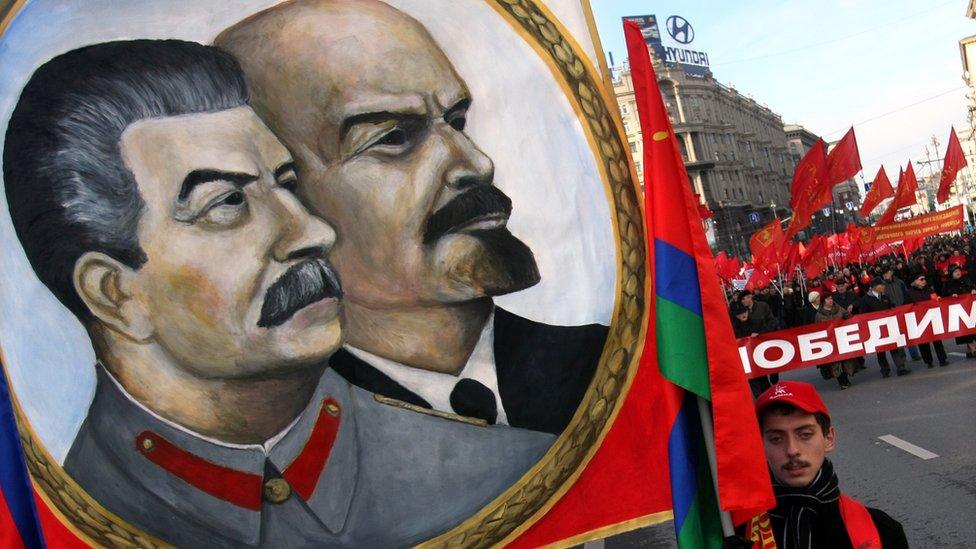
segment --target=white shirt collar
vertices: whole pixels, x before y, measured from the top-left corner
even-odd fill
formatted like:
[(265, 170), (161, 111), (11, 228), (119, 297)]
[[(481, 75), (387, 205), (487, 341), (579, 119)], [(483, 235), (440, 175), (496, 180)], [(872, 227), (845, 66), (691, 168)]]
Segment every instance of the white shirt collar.
[(481, 383), (493, 392), (497, 409), (497, 424), (507, 424), (507, 416), (499, 392), (494, 353), (494, 311), (489, 316), (478, 340), (464, 368), (456, 375), (431, 371), (405, 365), (349, 345), (344, 346), (348, 352), (379, 370), (401, 385), (419, 396), (429, 403), (433, 409), (450, 413), (455, 413), (450, 404), (450, 394), (460, 379), (472, 379)]
[(261, 451), (267, 456), (275, 445), (282, 440), (301, 418), (302, 414), (298, 415), (292, 422), (276, 435), (261, 444), (238, 444), (223, 441), (197, 433), (185, 427), (159, 415), (134, 398), (108, 370), (99, 361), (98, 365), (104, 369), (107, 376), (115, 385), (118, 391), (134, 405), (158, 421), (172, 428), (191, 436), (221, 447), (239, 450), (254, 450)]

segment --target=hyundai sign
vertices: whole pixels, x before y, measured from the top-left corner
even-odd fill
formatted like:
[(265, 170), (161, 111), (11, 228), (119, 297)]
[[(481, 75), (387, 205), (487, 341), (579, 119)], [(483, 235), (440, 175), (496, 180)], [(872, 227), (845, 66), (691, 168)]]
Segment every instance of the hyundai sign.
[(642, 16), (629, 16), (622, 19), (636, 22), (641, 29), (646, 43), (653, 53), (669, 67), (680, 67), (687, 75), (703, 77), (710, 74), (709, 62), (707, 54), (694, 48), (695, 30), (691, 23), (680, 15), (670, 15), (664, 21), (664, 26), (662, 30), (655, 15), (644, 15)]

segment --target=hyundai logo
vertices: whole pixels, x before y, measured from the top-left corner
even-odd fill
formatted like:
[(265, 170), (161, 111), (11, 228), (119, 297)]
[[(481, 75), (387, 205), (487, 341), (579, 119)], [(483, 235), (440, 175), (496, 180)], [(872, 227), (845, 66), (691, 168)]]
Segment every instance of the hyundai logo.
[(690, 44), (694, 39), (694, 29), (687, 20), (680, 16), (672, 15), (666, 20), (666, 28), (671, 37), (677, 42), (683, 44)]

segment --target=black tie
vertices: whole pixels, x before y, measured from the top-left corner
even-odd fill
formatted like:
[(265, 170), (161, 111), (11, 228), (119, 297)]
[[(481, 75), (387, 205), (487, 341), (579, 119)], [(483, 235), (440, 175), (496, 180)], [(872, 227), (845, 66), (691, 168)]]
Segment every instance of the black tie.
[(450, 395), (450, 402), (455, 413), (465, 416), (483, 419), (490, 424), (495, 424), (497, 417), (497, 407), (494, 395), (490, 389), (483, 384), (473, 379), (462, 379), (455, 386)]

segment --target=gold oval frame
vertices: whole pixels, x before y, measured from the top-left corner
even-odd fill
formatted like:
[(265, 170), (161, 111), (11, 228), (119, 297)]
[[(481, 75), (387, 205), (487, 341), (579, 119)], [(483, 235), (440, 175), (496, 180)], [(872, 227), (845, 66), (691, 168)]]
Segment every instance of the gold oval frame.
[[(605, 183), (616, 244), (617, 287), (609, 334), (593, 380), (570, 424), (541, 459), (519, 481), (478, 512), (450, 530), (420, 545), (424, 547), (482, 547), (511, 541), (535, 522), (567, 491), (598, 448), (617, 413), (630, 386), (643, 343), (646, 322), (645, 303), (647, 288), (645, 241), (636, 180), (616, 110), (606, 108), (614, 100), (577, 43), (545, 7), (532, 0), (486, 0), (537, 51), (563, 89), (581, 123)], [(105, 547), (170, 547), (165, 542), (145, 533), (104, 509), (79, 487), (43, 447), (11, 390), (11, 397), (28, 468), (41, 497), (64, 524), (86, 540)], [(0, 36), (25, 2), (25, 0), (0, 1)]]

